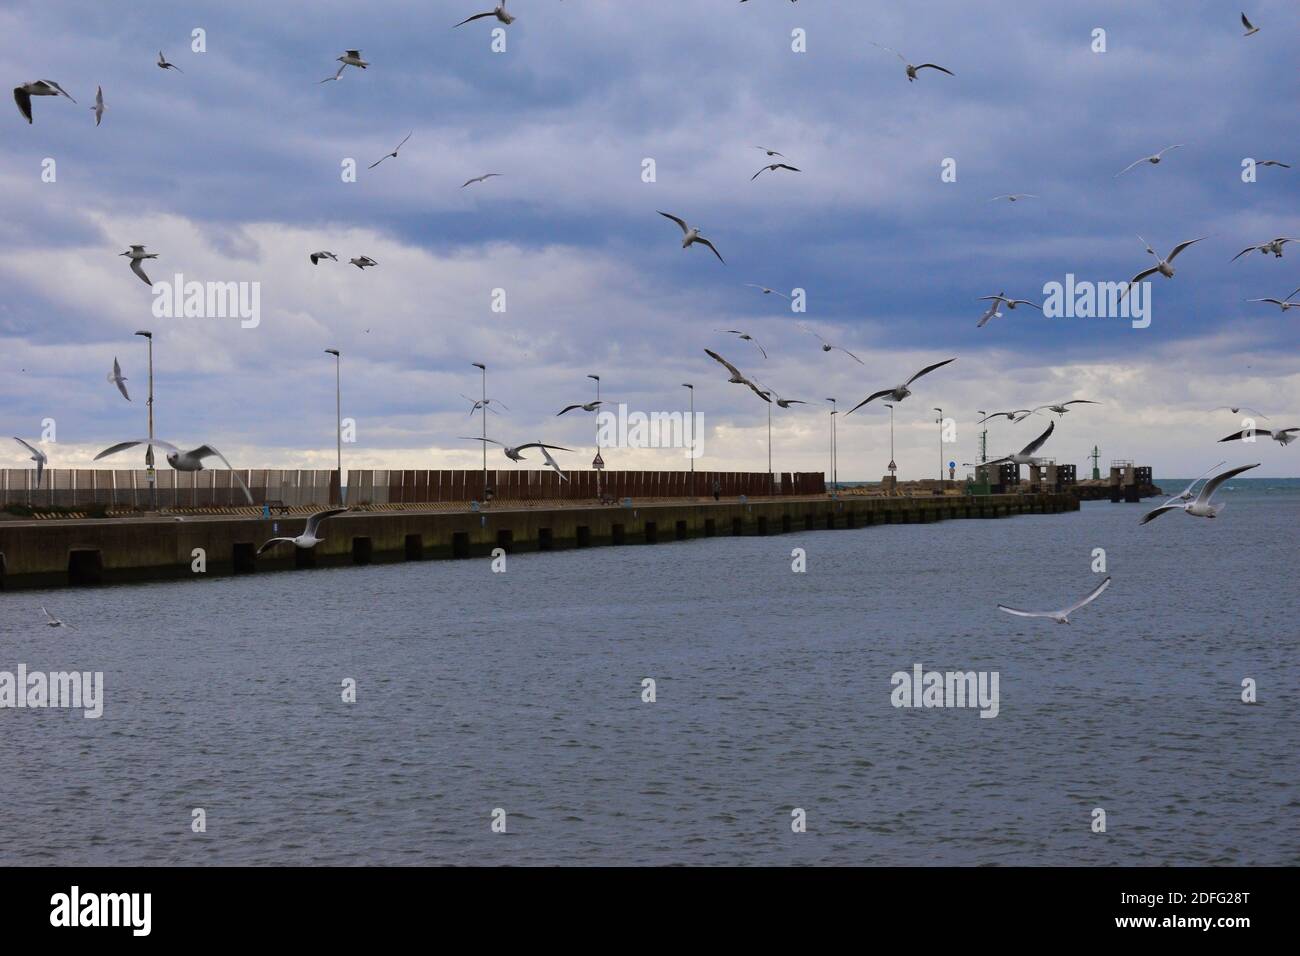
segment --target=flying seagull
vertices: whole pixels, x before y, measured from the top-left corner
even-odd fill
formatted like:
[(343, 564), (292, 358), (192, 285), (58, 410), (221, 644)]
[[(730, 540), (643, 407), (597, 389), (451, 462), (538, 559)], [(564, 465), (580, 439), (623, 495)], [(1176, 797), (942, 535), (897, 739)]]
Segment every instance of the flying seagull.
[(1282, 300), (1270, 297), (1245, 300), (1248, 302), (1262, 302), (1276, 305), (1280, 307), (1281, 311), (1285, 312), (1292, 308), (1300, 308), (1300, 302), (1295, 302), (1291, 301), (1296, 294), (1300, 292), (1299, 288)]
[(570, 404), (557, 413), (558, 417), (572, 410), (579, 409), (588, 412), (598, 411), (598, 407), (605, 403), (599, 400), (585, 403)]
[(684, 237), (681, 248), (687, 249), (693, 244), (698, 243), (708, 247), (724, 265), (725, 261), (711, 241), (701, 236), (698, 228), (692, 227), (684, 220), (674, 215), (660, 211), (659, 214), (677, 223), (682, 230)]
[(717, 330), (729, 334), (737, 335), (740, 340), (751, 342), (762, 354), (765, 360), (769, 356), (759, 342), (750, 335), (740, 330)]
[(1167, 503), (1145, 514), (1139, 523), (1144, 524), (1169, 511), (1181, 509), (1184, 513), (1195, 517), (1214, 518), (1226, 505), (1211, 505), (1210, 499), (1219, 486), (1229, 479), (1245, 471), (1258, 467), (1259, 463), (1256, 463), (1235, 468), (1209, 479), (1194, 500), (1175, 503)]
[(327, 77), (319, 82), (321, 83), (338, 80), (347, 66), (353, 66), (361, 69), (365, 69), (370, 65), (369, 62), (362, 59), (359, 50), (346, 50), (345, 54), (335, 59), (341, 64), (337, 71), (333, 76)]
[(1243, 25), (1246, 29), (1246, 33), (1242, 35), (1247, 37), (1255, 34), (1259, 32), (1259, 28), (1254, 26), (1253, 25), (1244, 12), (1242, 12), (1240, 18)]
[(1013, 203), (1025, 198), (1040, 198), (1034, 194), (1005, 194), (994, 197), (986, 202), (995, 202), (1002, 199), (1005, 199)]
[(755, 146), (754, 148), (765, 152), (766, 156), (773, 157), (785, 158), (784, 154), (763, 146)]
[(1055, 422), (1051, 422), (1046, 430), (1039, 436), (1019, 451), (1010, 455), (987, 462), (991, 465), (1007, 463), (1018, 465), (1036, 465), (1041, 463), (1039, 459), (1035, 457), (1036, 453), (1054, 432)]
[(781, 408), (788, 409), (795, 404), (809, 404), (803, 400), (787, 399), (781, 397), (771, 389), (764, 389), (764, 392)]
[(903, 384), (876, 392), (857, 404), (846, 414), (851, 414), (859, 408), (878, 398), (889, 396), (893, 402), (900, 402), (912, 394), (908, 386), (928, 373), (955, 361), (955, 357), (928, 366), (916, 373)]
[(179, 72), (183, 72), (180, 68), (167, 61), (161, 49), (159, 52), (157, 66), (162, 69), (173, 69)]
[(36, 487), (40, 486), (42, 475), (48, 459), (45, 453), (34, 447), (26, 441), (15, 436), (14, 440), (21, 444), (28, 450), (32, 452), (31, 460), (36, 463)]
[(569, 481), (566, 475), (544, 445), (538, 446), (542, 454), (546, 465), (554, 470), (559, 477), (561, 481)]
[(1026, 611), (1014, 608), (1001, 604), (997, 605), (998, 609), (1010, 614), (1023, 617), (1046, 618), (1062, 624), (1070, 624), (1069, 615), (1095, 600), (1110, 585), (1112, 578), (1108, 575), (1091, 593), (1077, 603), (1058, 611), (1036, 612)]
[(980, 300), (991, 301), (990, 307), (977, 324), (977, 327), (983, 327), (990, 319), (999, 317), (1003, 314), (998, 310), (1000, 305), (1004, 305), (1013, 312), (1018, 305), (1028, 305), (1041, 311), (1042, 307), (1028, 300), (1009, 299), (1000, 293), (996, 295), (978, 297)]
[(493, 10), (488, 12), (476, 14), (467, 18), (453, 26), (457, 27), (478, 19), (490, 17), (494, 17), (503, 24), (508, 25), (512, 23), (516, 18), (507, 12), (505, 8), (506, 4), (506, 0), (501, 0)]
[(469, 179), (460, 187), (462, 189), (472, 184), (485, 182), (487, 179), (503, 175), (499, 173), (488, 173), (483, 175)]
[(33, 121), (31, 102), (31, 96), (65, 96), (73, 102), (77, 102), (56, 82), (51, 80), (38, 80), (22, 84), (14, 88), (13, 93), (15, 101), (21, 113), (31, 125)]
[(1212, 411), (1228, 410), (1233, 414), (1238, 414), (1243, 411), (1253, 416), (1267, 420), (1268, 417), (1257, 411), (1245, 406), (1237, 406), (1233, 407), (1227, 406), (1221, 406), (1211, 410)]
[(758, 289), (762, 294), (767, 295), (775, 294), (789, 300), (790, 296), (768, 287), (752, 283), (745, 283), (744, 286)]
[(1156, 165), (1160, 163), (1164, 154), (1169, 151), (1179, 148), (1183, 148), (1184, 144), (1175, 144), (1164, 148), (1152, 155), (1143, 157), (1135, 161), (1124, 168), (1119, 173), (1115, 174), (1115, 178), (1117, 178), (1140, 164), (1145, 163)]
[(765, 171), (775, 171), (783, 169), (795, 172), (801, 172), (801, 169), (797, 168), (785, 163), (773, 163), (763, 167), (751, 177), (751, 182), (756, 180), (761, 173)]
[(403, 139), (393, 151), (387, 154), (368, 167), (368, 169), (372, 169), (388, 158), (397, 158), (400, 148), (410, 139), (413, 134), (413, 130)]
[(313, 265), (318, 264), (321, 259), (329, 259), (336, 262), (338, 261), (337, 255), (329, 251), (319, 251), (308, 255)]
[(1276, 166), (1288, 169), (1292, 168), (1290, 165), (1279, 161), (1269, 160), (1265, 161), (1260, 161), (1256, 163), (1256, 167), (1261, 167)]
[(899, 52), (883, 45), (873, 42), (873, 45), (892, 53), (901, 61), (906, 65), (906, 72), (909, 82), (913, 82), (917, 78), (919, 70), (929, 68), (937, 70), (951, 76), (956, 76), (953, 72), (941, 66), (931, 63), (925, 63), (914, 66)]
[(1028, 409), (994, 412), (982, 419), (976, 424), (982, 424), (992, 419), (1000, 417), (1005, 417), (1012, 422), (1017, 422), (1027, 417), (1032, 414), (1032, 410)]
[(113, 363), (113, 367), (112, 372), (108, 374), (107, 381), (116, 385), (121, 394), (129, 401), (131, 400), (126, 387), (127, 380), (121, 373), (120, 364), (115, 356)]
[(718, 353), (706, 348), (705, 353), (724, 366), (731, 374), (729, 383), (746, 385), (756, 394), (765, 401), (771, 403), (771, 398), (752, 381)]
[(377, 261), (367, 256), (363, 255), (349, 260), (350, 264), (353, 264), (363, 271), (367, 268), (377, 266)]
[(1179, 494), (1168, 499), (1165, 504), (1167, 505), (1177, 501), (1184, 502), (1191, 501), (1194, 497), (1193, 490), (1198, 483), (1216, 469), (1227, 462), (1221, 461), (1207, 470), (1195, 479)]
[(479, 436), (463, 437), (459, 440), (480, 441), (502, 445), (505, 455), (512, 460), (517, 462), (527, 459), (519, 453), (529, 448), (534, 448), (566, 451), (570, 452), (573, 450), (558, 446), (554, 446), (537, 442), (524, 444), (512, 447), (493, 439)]
[(1048, 409), (1060, 416), (1066, 414), (1069, 410), (1068, 406), (1074, 404), (1101, 404), (1092, 400), (1071, 400), (1057, 404), (1049, 404), (1037, 407), (1033, 410), (1035, 413), (1044, 409)]
[(1233, 261), (1248, 253), (1257, 250), (1263, 254), (1272, 252), (1276, 258), (1283, 258), (1283, 246), (1289, 242), (1298, 240), (1291, 237), (1280, 237), (1258, 245), (1249, 246), (1240, 252), (1229, 261)]
[(152, 282), (143, 270), (142, 260), (158, 258), (158, 253), (145, 253), (145, 245), (131, 245), (128, 250), (118, 255), (130, 257), (130, 269), (147, 285), (152, 286)]
[(1300, 437), (1300, 426), (1272, 431), (1261, 429), (1247, 429), (1221, 439), (1218, 441), (1225, 442), (1237, 440), (1252, 441), (1261, 436), (1273, 439), (1284, 447)]
[(468, 401), (471, 401), (472, 405), (470, 417), (481, 408), (485, 408), (495, 414), (500, 414), (490, 406), (494, 403), (509, 411), (508, 407), (498, 400), (489, 398), (485, 400), (479, 400), (471, 399), (462, 393), (461, 397)]
[(319, 525), (331, 517), (347, 512), (347, 508), (338, 508), (318, 512), (308, 517), (303, 533), (295, 537), (274, 537), (263, 543), (256, 553), (256, 557), (280, 543), (291, 543), (297, 548), (306, 550), (314, 548), (323, 538), (318, 535)]
[(1171, 263), (1179, 254), (1191, 245), (1208, 237), (1201, 237), (1180, 243), (1175, 247), (1166, 258), (1162, 259), (1157, 255), (1149, 244), (1139, 235), (1140, 239), (1146, 247), (1146, 251), (1157, 259), (1157, 264), (1153, 267), (1138, 273), (1127, 283), (1120, 297), (1122, 299), (1130, 290), (1132, 285), (1154, 274), (1158, 273), (1167, 278), (1172, 278), (1176, 273)]
[(95, 114), (97, 127), (100, 125), (105, 108), (102, 92), (102, 87), (97, 87), (95, 104), (91, 109)]
[(833, 350), (839, 350), (848, 355), (860, 364), (865, 364), (855, 354), (844, 348), (829, 342), (810, 328), (800, 322), (800, 329), (819, 339), (821, 346), (823, 352), (829, 352)]
[(162, 449), (170, 466), (177, 471), (192, 472), (204, 470), (203, 459), (210, 457), (217, 457), (230, 471), (246, 495), (249, 505), (254, 503), (251, 493), (240, 475), (220, 452), (210, 445), (205, 444), (188, 451), (183, 451), (173, 444), (159, 440), (142, 439), (123, 442), (113, 445), (96, 455), (94, 461), (99, 460), (141, 444)]
[(70, 629), (75, 629), (70, 625), (55, 617), (42, 604), (41, 609), (46, 618), (45, 625), (52, 627), (66, 627)]

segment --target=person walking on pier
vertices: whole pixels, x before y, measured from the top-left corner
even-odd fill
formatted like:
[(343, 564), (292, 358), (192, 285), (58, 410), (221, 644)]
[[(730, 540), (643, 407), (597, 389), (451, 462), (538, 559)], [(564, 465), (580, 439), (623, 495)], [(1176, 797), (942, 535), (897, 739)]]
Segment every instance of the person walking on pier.
[(715, 500), (716, 501), (720, 500), (721, 486), (719, 480), (715, 478), (712, 484), (712, 493)]

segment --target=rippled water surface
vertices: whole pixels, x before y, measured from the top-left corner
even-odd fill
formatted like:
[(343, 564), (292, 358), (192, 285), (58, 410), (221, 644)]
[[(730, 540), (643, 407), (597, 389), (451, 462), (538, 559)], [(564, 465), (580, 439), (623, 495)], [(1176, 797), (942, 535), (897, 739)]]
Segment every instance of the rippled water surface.
[[(506, 574), (492, 574), (487, 559), (333, 569), (86, 590), (0, 593), (0, 669), (104, 671), (105, 716), (87, 721), (78, 711), (0, 710), (0, 864), (279, 864), (662, 864), (1294, 864), (1300, 861), (1297, 734), (1300, 491), (1239, 484), (1214, 522), (1172, 514), (1139, 528), (1142, 506), (1091, 502), (1074, 514), (736, 538), (511, 556)], [(1000, 715), (981, 720), (976, 710), (893, 708), (890, 675), (920, 662), (928, 669), (999, 671)], [(996, 603), (1042, 609), (1067, 605), (1093, 588), (1092, 549), (1104, 547), (1113, 587), (1066, 626), (1000, 614)], [(42, 627), (42, 602), (76, 630)], [(1242, 678), (1258, 681), (1259, 704), (1241, 703)], [(808, 573), (791, 573), (794, 547), (807, 549)], [(191, 833), (191, 810), (206, 810), (207, 833)], [(791, 832), (793, 807), (807, 811), (807, 833)], [(341, 702), (343, 679), (357, 680), (357, 703)], [(1107, 833), (1089, 829), (1095, 807), (1106, 809)], [(493, 809), (506, 810), (507, 833), (490, 831)], [(644, 677), (657, 681), (657, 702), (641, 702)]]

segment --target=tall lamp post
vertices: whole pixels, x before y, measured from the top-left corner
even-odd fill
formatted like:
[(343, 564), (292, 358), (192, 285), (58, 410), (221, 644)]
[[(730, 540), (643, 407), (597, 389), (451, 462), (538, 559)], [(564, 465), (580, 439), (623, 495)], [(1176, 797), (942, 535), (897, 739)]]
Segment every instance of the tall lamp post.
[[(596, 401), (600, 403), (600, 376), (596, 374), (588, 374), (587, 377), (594, 380), (596, 384)], [(599, 435), (599, 406), (597, 406), (596, 423), (596, 455), (600, 458)], [(601, 489), (601, 469), (596, 469), (596, 487), (597, 499), (600, 499)]]
[(147, 406), (148, 420), (148, 436), (150, 443), (147, 447), (145, 459), (151, 511), (158, 512), (158, 502), (156, 482), (156, 475), (152, 443), (154, 439), (154, 417), (153, 413), (154, 399), (154, 383), (152, 353), (152, 332), (147, 330), (140, 330), (134, 334), (146, 338), (148, 345), (148, 376), (149, 380)]
[(690, 397), (690, 433), (692, 446), (689, 450), (690, 472), (690, 495), (693, 499), (696, 495), (696, 490), (694, 474), (695, 447), (697, 446), (698, 438), (695, 433), (694, 404), (694, 386), (690, 383), (682, 383), (682, 387), (688, 388)]
[(941, 491), (943, 486), (943, 464), (944, 460), (943, 443), (943, 412), (941, 408), (935, 407), (934, 410), (938, 413), (937, 423), (939, 426), (939, 479)]
[(835, 398), (828, 398), (825, 400), (832, 404), (831, 419), (832, 488), (835, 495), (838, 491), (837, 468), (837, 448), (836, 421), (837, 407)]
[(339, 350), (331, 348), (326, 348), (324, 353), (333, 355), (336, 360), (336, 449), (337, 453), (336, 466), (339, 478), (339, 485), (340, 505), (345, 503), (343, 474), (341, 467), (341, 354)]
[(482, 450), (483, 499), (486, 503), (488, 486), (486, 456), (486, 418), (487, 410), (486, 387), (486, 367), (484, 363), (474, 362), (472, 366), (481, 369), (481, 398), (482, 430), (483, 440), (481, 444)]
[(891, 485), (890, 494), (894, 496), (897, 492), (895, 452), (894, 429), (894, 404), (890, 403), (884, 403), (890, 410), (890, 458), (888, 469), (891, 479)]

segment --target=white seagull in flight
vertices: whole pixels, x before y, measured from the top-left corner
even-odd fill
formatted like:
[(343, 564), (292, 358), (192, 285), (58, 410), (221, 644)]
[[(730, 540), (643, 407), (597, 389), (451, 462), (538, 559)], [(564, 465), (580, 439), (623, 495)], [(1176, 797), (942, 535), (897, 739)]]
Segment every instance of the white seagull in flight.
[(108, 374), (107, 381), (116, 385), (116, 386), (126, 400), (131, 401), (126, 386), (127, 379), (121, 373), (121, 368), (118, 360), (115, 356), (113, 363), (113, 367), (112, 372)]
[(768, 359), (768, 354), (758, 341), (750, 335), (740, 330), (719, 330), (717, 331), (736, 335), (741, 340), (750, 342), (758, 349), (765, 359)]
[(336, 262), (338, 261), (337, 255), (329, 251), (319, 251), (308, 255), (313, 265), (317, 265), (321, 259), (329, 259)]
[(167, 61), (161, 49), (159, 52), (157, 66), (162, 69), (172, 69), (178, 72), (184, 72), (178, 67)]
[(336, 59), (341, 64), (337, 71), (333, 76), (327, 77), (319, 82), (322, 83), (332, 81), (337, 81), (347, 66), (353, 66), (365, 70), (370, 64), (361, 57), (359, 50), (346, 50), (344, 54)]
[(508, 25), (512, 23), (516, 18), (507, 12), (505, 8), (506, 4), (506, 0), (501, 0), (493, 10), (488, 12), (476, 14), (467, 18), (453, 26), (457, 27), (481, 18), (494, 17), (503, 24)]
[(94, 461), (99, 460), (141, 444), (156, 447), (164, 450), (168, 462), (176, 471), (194, 472), (204, 470), (203, 459), (210, 457), (217, 457), (230, 471), (245, 494), (250, 505), (254, 503), (250, 491), (239, 474), (222, 454), (212, 446), (205, 444), (188, 451), (183, 451), (173, 444), (160, 440), (141, 439), (123, 442), (113, 445), (96, 455)]
[(1285, 447), (1287, 445), (1297, 440), (1300, 427), (1293, 427), (1272, 431), (1264, 429), (1247, 429), (1219, 440), (1219, 442), (1227, 442), (1236, 440), (1253, 441), (1260, 436), (1270, 438)]
[(953, 72), (944, 67), (931, 63), (925, 63), (917, 65), (912, 65), (901, 53), (886, 46), (876, 43), (873, 40), (872, 45), (892, 53), (901, 61), (905, 64), (906, 72), (909, 82), (912, 82), (917, 79), (918, 71), (922, 69), (929, 68), (937, 70), (951, 76), (956, 76)]
[(21, 444), (28, 450), (32, 452), (31, 460), (36, 463), (36, 487), (40, 486), (42, 475), (48, 459), (45, 453), (34, 447), (26, 441), (15, 436), (14, 440)]
[(1025, 611), (1001, 604), (997, 605), (998, 609), (1010, 614), (1023, 617), (1040, 618), (1046, 618), (1062, 624), (1070, 624), (1069, 615), (1095, 600), (1110, 585), (1112, 578), (1108, 575), (1093, 591), (1080, 601), (1068, 607), (1058, 611), (1038, 612)]
[(1181, 510), (1186, 514), (1197, 517), (1216, 518), (1226, 505), (1214, 505), (1210, 503), (1211, 495), (1227, 480), (1245, 471), (1258, 467), (1258, 463), (1238, 467), (1211, 478), (1202, 488), (1199, 494), (1194, 500), (1175, 503), (1169, 502), (1145, 514), (1139, 523), (1144, 524), (1169, 511)]
[(848, 355), (860, 364), (864, 364), (860, 358), (850, 351), (840, 346), (832, 344), (826, 340), (816, 332), (802, 323), (799, 324), (800, 329), (817, 338), (821, 343), (821, 348), (823, 352), (829, 352), (833, 350), (838, 350), (843, 352)]
[(673, 221), (678, 224), (684, 235), (682, 246), (683, 250), (694, 244), (699, 243), (709, 248), (724, 265), (725, 261), (711, 241), (701, 235), (699, 229), (689, 226), (687, 222), (679, 217), (659, 210), (660, 215)]
[(1176, 273), (1171, 263), (1180, 253), (1193, 244), (1208, 237), (1201, 237), (1183, 242), (1175, 246), (1168, 256), (1162, 260), (1149, 245), (1139, 234), (1138, 238), (1143, 242), (1147, 252), (1156, 258), (1157, 264), (1153, 267), (1138, 273), (1127, 283), (1120, 297), (1122, 299), (1130, 290), (1132, 285), (1154, 274), (1158, 273), (1167, 278), (1173, 278)]
[(912, 394), (909, 387), (916, 380), (929, 373), (954, 361), (955, 357), (925, 367), (902, 384), (894, 387), (881, 390), (872, 394), (858, 404), (846, 414), (851, 414), (859, 408), (878, 398), (889, 396), (893, 402), (900, 402)]
[(1259, 32), (1259, 28), (1253, 25), (1244, 12), (1242, 12), (1240, 18), (1243, 25), (1246, 29), (1246, 33), (1242, 36), (1248, 37)]
[(15, 101), (21, 113), (31, 125), (33, 121), (31, 102), (31, 96), (64, 96), (73, 102), (77, 102), (56, 82), (51, 80), (38, 80), (22, 84), (14, 88), (13, 93)]
[(1039, 436), (1019, 451), (1008, 456), (990, 461), (986, 464), (997, 464), (1010, 463), (1018, 465), (1037, 465), (1042, 463), (1035, 455), (1052, 434), (1055, 426), (1055, 422), (1051, 422), (1046, 430)]
[(1270, 297), (1266, 298), (1248, 299), (1247, 302), (1262, 302), (1276, 305), (1280, 307), (1281, 311), (1285, 312), (1292, 308), (1300, 308), (1300, 302), (1295, 302), (1291, 301), (1296, 294), (1300, 292), (1300, 287), (1284, 299), (1280, 300)]
[(363, 271), (369, 267), (373, 267), (378, 265), (377, 261), (367, 256), (363, 255), (349, 260), (350, 264), (354, 265)]
[(1049, 404), (1036, 407), (1033, 411), (1036, 412), (1047, 409), (1061, 416), (1069, 412), (1068, 406), (1074, 404), (1102, 404), (1092, 400), (1071, 400), (1057, 404)]
[(747, 386), (756, 394), (765, 401), (771, 403), (772, 400), (766, 392), (759, 388), (757, 384), (746, 376), (718, 353), (706, 348), (705, 353), (724, 366), (731, 374), (729, 382), (735, 384), (741, 384)]
[(592, 412), (597, 411), (599, 406), (605, 403), (603, 400), (591, 401), (593, 402), (570, 404), (557, 413), (557, 417), (561, 416), (571, 410), (580, 409), (587, 412)]
[(321, 523), (332, 517), (347, 512), (347, 508), (338, 508), (318, 512), (308, 517), (304, 530), (301, 534), (295, 537), (274, 537), (263, 543), (256, 553), (256, 557), (280, 543), (289, 543), (300, 549), (306, 550), (314, 548), (324, 538), (318, 535), (319, 527)]
[(1182, 492), (1168, 499), (1165, 503), (1167, 505), (1177, 501), (1184, 502), (1191, 501), (1194, 497), (1193, 490), (1198, 483), (1205, 478), (1212, 472), (1227, 462), (1221, 461), (1204, 472), (1190, 483)]
[(1221, 406), (1211, 410), (1211, 412), (1215, 412), (1223, 410), (1228, 410), (1234, 415), (1244, 411), (1248, 414), (1268, 421), (1268, 416), (1250, 408), (1245, 406)]
[(152, 286), (152, 282), (143, 270), (142, 260), (158, 258), (158, 254), (145, 252), (145, 245), (131, 245), (129, 249), (118, 255), (129, 257), (131, 270), (147, 285)]
[(756, 180), (761, 173), (765, 171), (775, 171), (783, 169), (794, 172), (801, 172), (801, 169), (785, 163), (773, 163), (763, 167), (751, 177), (751, 182)]
[(46, 618), (45, 625), (52, 627), (66, 627), (70, 629), (75, 629), (70, 625), (55, 617), (42, 604), (41, 609)]
[(472, 437), (461, 437), (460, 440), (479, 441), (502, 445), (504, 453), (507, 457), (516, 462), (528, 460), (519, 452), (531, 448), (558, 450), (569, 452), (573, 450), (559, 446), (554, 446), (538, 442), (523, 444), (519, 446), (507, 446), (496, 440), (479, 436)]
[(790, 299), (790, 296), (768, 287), (752, 283), (745, 283), (744, 286), (757, 289), (764, 295), (770, 295), (774, 294), (786, 299)]
[(96, 99), (95, 104), (91, 109), (95, 114), (97, 127), (100, 125), (105, 108), (102, 91), (102, 87), (97, 87)]
[(1184, 144), (1175, 144), (1164, 148), (1155, 154), (1143, 157), (1130, 164), (1114, 176), (1117, 178), (1130, 170), (1143, 163), (1147, 163), (1155, 165), (1160, 163), (1165, 153), (1178, 148), (1183, 148)]
[(413, 129), (397, 146), (392, 152), (386, 154), (374, 163), (367, 168), (372, 169), (388, 158), (397, 158), (400, 148), (410, 139), (413, 134)]
[(1272, 252), (1275, 258), (1283, 258), (1283, 248), (1286, 243), (1298, 240), (1292, 237), (1279, 237), (1270, 241), (1257, 245), (1249, 246), (1240, 252), (1229, 261), (1233, 261), (1248, 253), (1254, 251), (1258, 251), (1264, 254)]
[(1040, 198), (1034, 194), (1004, 194), (992, 198), (986, 202), (995, 202), (1001, 199), (1005, 199), (1013, 203), (1026, 198)]
[(485, 182), (488, 178), (499, 177), (503, 174), (497, 173), (488, 173), (486, 174), (472, 178), (463, 183), (461, 187), (462, 189), (470, 185)]

